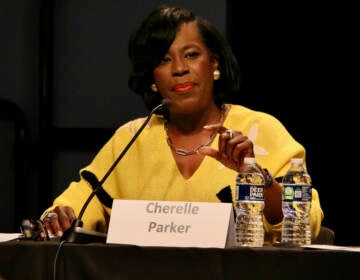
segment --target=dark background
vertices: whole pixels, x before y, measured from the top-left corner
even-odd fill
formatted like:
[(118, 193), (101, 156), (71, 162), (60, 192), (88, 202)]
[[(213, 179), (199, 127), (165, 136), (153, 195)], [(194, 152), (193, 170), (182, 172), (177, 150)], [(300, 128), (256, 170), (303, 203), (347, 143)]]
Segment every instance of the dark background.
[[(360, 245), (354, 227), (357, 220), (357, 202), (360, 195), (357, 162), (359, 155), (358, 108), (356, 95), (360, 92), (354, 85), (356, 69), (353, 48), (355, 41), (353, 7), (316, 4), (290, 4), (279, 6), (272, 4), (250, 4), (235, 0), (221, 1), (125, 1), (70, 1), (14, 0), (0, 2), (0, 97), (14, 102), (23, 113), (27, 122), (27, 151), (23, 154), (28, 160), (27, 170), (22, 176), (25, 182), (21, 186), (22, 198), (26, 200), (26, 206), (17, 218), (39, 216), (44, 208), (51, 204), (51, 200), (65, 188), (70, 181), (77, 178), (78, 169), (88, 163), (117, 127), (127, 120), (147, 114), (141, 100), (127, 89), (126, 83), (129, 66), (126, 47), (129, 34), (146, 14), (156, 5), (162, 3), (172, 3), (187, 7), (212, 21), (229, 40), (240, 63), (243, 78), (242, 91), (235, 102), (252, 108), (268, 112), (276, 116), (296, 139), (304, 145), (307, 151), (307, 166), (314, 185), (318, 190), (325, 215), (324, 224), (335, 230), (337, 245)], [(12, 212), (14, 202), (18, 200), (14, 195), (8, 202)], [(12, 231), (18, 231), (19, 221), (15, 219)]]
[(358, 119), (359, 112), (357, 98), (359, 89), (355, 82), (355, 18), (352, 12), (352, 7), (315, 3), (308, 5), (292, 4), (285, 6), (271, 4), (257, 5), (244, 4), (240, 1), (230, 1), (231, 12), (228, 16), (228, 37), (240, 62), (243, 73), (243, 81), (242, 94), (239, 98), (239, 103), (268, 112), (279, 118), (293, 136), (306, 147), (307, 155), (307, 167), (312, 178), (314, 187), (319, 191), (321, 204), (325, 215), (324, 224), (334, 229), (337, 244), (359, 244), (358, 235), (354, 229), (357, 218), (357, 199), (360, 195), (357, 171), (357, 159), (360, 154), (359, 148), (360, 138)]

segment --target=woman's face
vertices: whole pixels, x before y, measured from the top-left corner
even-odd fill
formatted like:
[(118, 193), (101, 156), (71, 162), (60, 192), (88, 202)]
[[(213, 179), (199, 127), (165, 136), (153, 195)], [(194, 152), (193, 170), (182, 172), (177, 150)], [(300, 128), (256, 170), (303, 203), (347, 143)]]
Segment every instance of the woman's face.
[(213, 75), (214, 70), (218, 68), (218, 61), (216, 58), (205, 45), (199, 33), (195, 23), (185, 23), (180, 28), (171, 46), (159, 65), (154, 70), (154, 74), (155, 82), (159, 91), (163, 98), (171, 100), (171, 111), (182, 113), (192, 112), (199, 109), (204, 108), (210, 104), (214, 104), (213, 95), (213, 86), (214, 82)]

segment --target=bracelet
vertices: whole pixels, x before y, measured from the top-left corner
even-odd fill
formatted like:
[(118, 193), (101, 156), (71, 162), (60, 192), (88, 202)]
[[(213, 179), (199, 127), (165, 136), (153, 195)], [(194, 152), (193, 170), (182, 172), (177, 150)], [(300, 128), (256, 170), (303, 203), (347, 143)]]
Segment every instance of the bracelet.
[(264, 171), (264, 175), (265, 183), (264, 188), (267, 188), (271, 186), (273, 182), (273, 177), (269, 171), (265, 168), (261, 169)]

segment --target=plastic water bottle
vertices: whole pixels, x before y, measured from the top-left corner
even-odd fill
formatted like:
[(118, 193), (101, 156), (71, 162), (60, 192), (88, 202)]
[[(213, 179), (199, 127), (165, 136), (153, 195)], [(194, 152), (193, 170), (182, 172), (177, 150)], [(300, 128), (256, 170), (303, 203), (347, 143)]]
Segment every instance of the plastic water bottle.
[(282, 208), (284, 217), (283, 218), (282, 233), (281, 242), (299, 246), (311, 244), (310, 210), (311, 209), (312, 189), (312, 183), (311, 178), (304, 166), (304, 162), (302, 158), (293, 158), (291, 161), (291, 166), (283, 179)]
[(247, 157), (243, 159), (246, 166), (246, 169), (238, 174), (236, 181), (236, 214), (235, 237), (235, 245), (238, 246), (261, 247), (264, 243), (264, 230), (262, 217), (264, 205), (264, 198), (263, 193), (265, 182), (264, 178), (256, 163), (256, 159), (254, 158)]

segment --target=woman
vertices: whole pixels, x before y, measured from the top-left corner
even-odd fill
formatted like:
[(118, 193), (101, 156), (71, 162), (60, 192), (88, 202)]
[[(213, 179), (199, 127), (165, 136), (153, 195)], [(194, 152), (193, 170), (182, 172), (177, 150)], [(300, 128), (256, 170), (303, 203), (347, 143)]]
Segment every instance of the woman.
[[(283, 176), (289, 167), (290, 159), (294, 157), (305, 158), (305, 151), (302, 145), (295, 141), (280, 122), (271, 115), (229, 103), (232, 95), (238, 93), (240, 71), (236, 60), (228, 44), (216, 29), (207, 21), (182, 8), (162, 6), (152, 12), (142, 23), (136, 32), (131, 36), (129, 44), (129, 54), (133, 67), (129, 80), (129, 87), (142, 97), (148, 109), (152, 109), (165, 100), (172, 105), (163, 115), (154, 114), (146, 127), (104, 183), (103, 187), (112, 198), (154, 200), (193, 201), (220, 202), (216, 195), (226, 186), (231, 186), (231, 192), (235, 193), (235, 184), (237, 173), (242, 170), (244, 156), (255, 156), (267, 183), (264, 191), (265, 203), (264, 213), (265, 239), (266, 243), (272, 243), (280, 240), (282, 215), (281, 204), (281, 186), (270, 174), (277, 178)], [(68, 188), (54, 200), (53, 205), (43, 213), (50, 234), (61, 236), (77, 216), (92, 189), (88, 182), (81, 176), (80, 182), (72, 182)], [(99, 178), (103, 176), (146, 119), (141, 118), (129, 122), (120, 127), (85, 169), (93, 173)], [(85, 228), (106, 232), (111, 209), (103, 205), (98, 198), (93, 198), (82, 218)], [(313, 239), (318, 234), (323, 216), (317, 191), (313, 189), (311, 220)]]

